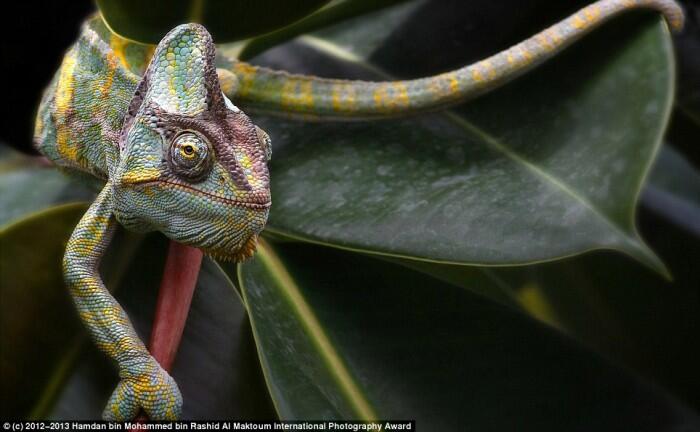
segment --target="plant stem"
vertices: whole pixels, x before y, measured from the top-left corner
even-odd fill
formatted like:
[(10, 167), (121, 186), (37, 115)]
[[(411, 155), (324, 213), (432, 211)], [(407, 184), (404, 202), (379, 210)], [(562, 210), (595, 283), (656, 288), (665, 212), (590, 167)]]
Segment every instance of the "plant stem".
[[(179, 346), (196, 284), (203, 256), (202, 252), (198, 249), (171, 241), (168, 252), (158, 296), (154, 320), (149, 343), (149, 350), (153, 356), (166, 371), (170, 372)], [(135, 420), (140, 423), (147, 421), (147, 417), (142, 413)]]
[(157, 302), (154, 321), (150, 338), (149, 349), (154, 357), (166, 371), (170, 371), (178, 349), (196, 284), (203, 256), (202, 252), (198, 249), (171, 241), (165, 266)]

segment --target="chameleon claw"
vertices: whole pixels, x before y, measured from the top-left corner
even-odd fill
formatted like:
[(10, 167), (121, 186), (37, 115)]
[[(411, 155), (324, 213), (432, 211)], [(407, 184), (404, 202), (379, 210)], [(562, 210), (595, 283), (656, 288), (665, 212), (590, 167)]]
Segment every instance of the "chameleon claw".
[(129, 385), (128, 381), (124, 380), (119, 382), (116, 388), (112, 394), (102, 415), (103, 419), (107, 421), (125, 421), (135, 418), (139, 411), (139, 407), (135, 402), (133, 386)]
[(179, 420), (182, 408), (182, 396), (176, 383), (170, 375), (156, 363), (148, 365), (147, 371), (136, 376), (123, 378), (119, 383), (111, 396), (103, 413), (103, 419), (110, 421), (125, 421), (135, 419), (140, 409), (144, 410), (150, 420)]

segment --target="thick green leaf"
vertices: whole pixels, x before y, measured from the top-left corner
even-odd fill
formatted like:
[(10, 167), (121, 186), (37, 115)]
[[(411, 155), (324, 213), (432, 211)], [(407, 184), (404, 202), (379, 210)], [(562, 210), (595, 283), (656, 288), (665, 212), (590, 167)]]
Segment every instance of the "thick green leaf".
[[(697, 241), (691, 236), (700, 237), (700, 174), (680, 153), (668, 146), (664, 146), (660, 152), (643, 193), (642, 200), (644, 207), (661, 216), (664, 220), (672, 222), (688, 233), (677, 238), (681, 243)], [(392, 259), (397, 263), (430, 275), (444, 281), (470, 290), (502, 304), (518, 308), (524, 308), (530, 313), (553, 325), (561, 327), (551, 308), (543, 298), (537, 284), (528, 278), (514, 282), (505, 274), (520, 273), (528, 274), (529, 270), (502, 271), (497, 268), (448, 265), (407, 259)], [(671, 262), (671, 274), (682, 278), (688, 276), (683, 265), (678, 266)], [(622, 261), (630, 274), (645, 274), (623, 259)], [(645, 275), (643, 279), (658, 287), (664, 284), (654, 278)], [(663, 233), (664, 230), (673, 230), (672, 226), (664, 225), (655, 231)], [(662, 295), (663, 291), (658, 291), (657, 295)], [(685, 283), (686, 287), (694, 283)], [(670, 242), (664, 241), (662, 246)], [(600, 264), (606, 263), (604, 258)]]
[(61, 273), (61, 262), (68, 236), (86, 208), (85, 201), (92, 199), (93, 191), (69, 179), (39, 159), (20, 154), (4, 145), (0, 145), (0, 299), (0, 380), (3, 384), (0, 405), (3, 417), (25, 417), (44, 410), (51, 403), (62, 378), (70, 367), (83, 340), (78, 331), (79, 325), (72, 312), (72, 306), (65, 290)]
[(332, 3), (327, 7), (322, 9), (287, 27), (279, 30), (253, 39), (247, 42), (240, 53), (239, 58), (243, 60), (256, 56), (273, 46), (278, 45), (297, 36), (314, 31), (351, 18), (372, 12), (399, 3), (405, 2), (408, 0), (341, 0), (340, 2)]
[(103, 17), (113, 31), (127, 38), (146, 43), (157, 43), (166, 33), (179, 24), (194, 22), (204, 24), (218, 43), (236, 40), (269, 32), (297, 21), (330, 1), (330, 0), (233, 0), (226, 1), (206, 0), (150, 0), (146, 6), (141, 0), (95, 0)]
[(290, 243), (270, 246), (264, 243), (254, 259), (240, 266), (239, 274), (270, 393), (282, 418), (415, 418), (420, 430), (572, 430), (651, 431), (700, 427), (700, 418), (660, 391), (642, 383), (524, 315), (480, 299), (469, 292), (381, 260), (315, 246)]
[(663, 147), (643, 195), (644, 210), (649, 209), (654, 213), (642, 212), (641, 225), (651, 244), (669, 266), (674, 281), (665, 280), (626, 257), (609, 252), (598, 252), (557, 262), (524, 267), (492, 268), (445, 265), (408, 260), (395, 260), (402, 264), (508, 305), (514, 306), (557, 328), (639, 374), (663, 386), (700, 410), (700, 383), (696, 371), (700, 358), (700, 284), (695, 262), (700, 254), (700, 205), (700, 176), (681, 155), (668, 147)]
[(290, 276), (271, 248), (265, 243), (261, 243), (256, 259), (252, 263), (239, 267), (239, 281), (251, 320), (260, 358), (270, 393), (278, 413), (283, 419), (300, 420), (312, 418), (344, 419), (360, 419), (369, 420), (379, 418), (350, 374), (344, 360), (327, 337), (321, 323), (317, 321), (314, 311), (302, 296), (296, 283)]
[[(532, 306), (549, 311), (549, 317), (543, 317), (582, 342), (640, 374), (660, 384), (700, 410), (700, 378), (697, 373), (697, 366), (700, 362), (700, 294), (697, 289), (700, 284), (698, 275), (689, 276), (682, 270), (672, 284), (645, 269), (641, 269), (630, 259), (607, 252), (599, 252), (560, 263), (543, 264), (517, 272), (502, 271), (501, 277), (517, 287), (520, 298), (529, 298)], [(667, 236), (673, 236), (677, 248), (683, 245), (683, 254), (693, 254), (697, 257), (700, 252), (700, 241), (679, 240), (678, 233), (668, 225), (663, 225)], [(663, 255), (665, 259), (683, 265), (689, 265), (689, 259), (672, 255)]]
[(4, 418), (28, 416), (38, 402), (45, 388), (50, 385), (54, 373), (62, 367), (61, 361), (78, 341), (77, 336), (79, 326), (66, 291), (62, 283), (61, 262), (68, 236), (86, 208), (83, 204), (65, 206), (45, 212), (16, 224), (0, 233), (0, 337), (0, 377), (2, 392), (0, 403), (0, 416)]
[(444, 282), (464, 288), (498, 303), (517, 309), (522, 309), (521, 300), (517, 297), (514, 288), (499, 277), (495, 269), (487, 267), (467, 266), (443, 264), (409, 259), (393, 258), (386, 258), (390, 261), (424, 273)]
[[(454, 113), (387, 122), (340, 124), (309, 124), (255, 116), (273, 138), (274, 156), (271, 165), (274, 203), (268, 228), (278, 235), (360, 251), (434, 261), (467, 264), (506, 265), (548, 260), (601, 248), (619, 249), (660, 271), (664, 266), (639, 238), (634, 226), (634, 211), (639, 191), (658, 146), (667, 120), (673, 92), (673, 67), (670, 40), (663, 22), (638, 16), (617, 19), (537, 70), (499, 90), (471, 102)], [(421, 38), (422, 52), (412, 52), (411, 39), (422, 33), (420, 17), (430, 11), (413, 3), (375, 16), (368, 22), (359, 19), (324, 33), (324, 39), (310, 38), (272, 50), (258, 60), (267, 65), (326, 76), (380, 77), (367, 70), (379, 67), (397, 76), (409, 75), (413, 65), (453, 47), (430, 46), (430, 38)], [(483, 24), (498, 29), (497, 22)]]
[(601, 251), (557, 262), (524, 267), (502, 268), (479, 268), (429, 263), (404, 260), (402, 264), (510, 306), (515, 306), (532, 316), (566, 333), (599, 352), (641, 375), (663, 386), (700, 410), (700, 383), (696, 371), (700, 356), (700, 294), (697, 289), (700, 284), (693, 262), (700, 253), (700, 240), (687, 231), (682, 231), (669, 224), (654, 221), (663, 239), (661, 244), (654, 242), (669, 265), (674, 277), (673, 282), (669, 282), (624, 256)]
[(52, 167), (48, 166), (38, 158), (32, 158), (18, 153), (7, 146), (0, 144), (0, 232), (6, 224), (30, 213), (42, 210), (55, 204), (91, 201), (95, 193), (90, 189), (70, 179)]

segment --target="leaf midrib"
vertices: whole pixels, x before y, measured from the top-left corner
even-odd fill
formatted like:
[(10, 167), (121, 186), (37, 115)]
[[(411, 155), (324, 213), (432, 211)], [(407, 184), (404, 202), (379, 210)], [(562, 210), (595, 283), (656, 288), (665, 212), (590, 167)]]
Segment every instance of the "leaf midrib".
[[(549, 184), (581, 205), (605, 225), (609, 227), (630, 247), (636, 250), (641, 255), (635, 256), (625, 249), (623, 251), (663, 274), (667, 275), (668, 271), (663, 263), (646, 245), (638, 234), (634, 218), (634, 213), (630, 214), (629, 229), (624, 228), (608, 217), (590, 201), (579, 194), (565, 182), (541, 169), (521, 155), (509, 148), (488, 132), (452, 111), (447, 110), (440, 113), (451, 122), (474, 136), (489, 149), (504, 156), (518, 165), (523, 167), (537, 178)], [(396, 78), (376, 66), (369, 63), (363, 58), (333, 42), (310, 35), (306, 35), (299, 38), (300, 42), (312, 48), (344, 61), (352, 63), (385, 79), (391, 80)], [(643, 170), (643, 174), (637, 185), (632, 204), (632, 208), (636, 208), (645, 181), (649, 174), (651, 165), (660, 148), (665, 128), (661, 128), (657, 137), (652, 151), (652, 155)], [(672, 98), (668, 96), (664, 102), (663, 112), (664, 124), (668, 124), (672, 106)], [(673, 68), (673, 62), (667, 65), (670, 69), (667, 94), (673, 94), (675, 86)], [(670, 48), (668, 36), (664, 48), (667, 52)]]
[[(270, 246), (264, 240), (260, 238), (256, 256), (268, 270), (279, 286), (303, 327), (305, 328), (310, 341), (312, 341), (331, 374), (359, 417), (366, 421), (373, 421), (377, 419), (377, 415), (363, 395), (343, 361), (341, 356), (337, 353), (311, 308), (303, 297), (300, 290)], [(242, 266), (239, 266), (239, 279), (245, 303), (249, 304), (246, 293), (244, 279), (241, 275)], [(255, 324), (251, 313), (251, 323), (256, 334)]]

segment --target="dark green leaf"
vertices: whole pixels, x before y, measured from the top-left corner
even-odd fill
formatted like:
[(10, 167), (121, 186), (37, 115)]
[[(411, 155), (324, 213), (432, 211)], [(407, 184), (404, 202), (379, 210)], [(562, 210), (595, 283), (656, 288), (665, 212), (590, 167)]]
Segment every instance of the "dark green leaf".
[(2, 384), (2, 393), (0, 401), (0, 416), (7, 418), (27, 417), (42, 398), (50, 400), (51, 396), (44, 396), (45, 390), (64, 373), (65, 362), (71, 363), (72, 353), (79, 341), (78, 333), (79, 325), (62, 282), (61, 264), (67, 238), (85, 210), (85, 205), (80, 204), (61, 207), (22, 221), (0, 232), (0, 337), (0, 380)]
[(426, 274), (444, 282), (464, 288), (489, 299), (517, 309), (522, 309), (521, 301), (516, 295), (514, 288), (498, 277), (497, 269), (486, 267), (451, 265), (409, 259), (387, 258), (388, 260)]
[(643, 195), (644, 210), (651, 209), (653, 213), (642, 211), (641, 226), (651, 244), (669, 266), (674, 281), (665, 280), (629, 259), (611, 252), (596, 252), (554, 263), (512, 268), (491, 268), (444, 265), (407, 260), (398, 261), (405, 265), (512, 306), (517, 306), (531, 315), (559, 329), (637, 373), (660, 384), (700, 410), (700, 383), (696, 371), (700, 358), (700, 284), (695, 264), (700, 252), (700, 235), (698, 230), (700, 190), (700, 175), (682, 156), (670, 148), (663, 147)]
[(700, 238), (700, 173), (677, 151), (667, 145), (662, 151), (651, 174), (649, 183), (644, 191), (643, 204), (648, 208), (664, 216)]
[(141, 0), (95, 0), (103, 17), (113, 31), (126, 38), (146, 43), (158, 43), (165, 34), (177, 25), (190, 22), (197, 22), (205, 25), (218, 43), (226, 42), (266, 33), (297, 21), (330, 1), (330, 0), (236, 0), (225, 1), (207, 0), (150, 0), (146, 6)]
[(276, 45), (280, 44), (297, 36), (314, 31), (351, 18), (372, 12), (399, 3), (405, 2), (408, 0), (342, 0), (336, 4), (332, 3), (327, 7), (285, 28), (256, 38), (246, 43), (239, 56), (242, 61), (253, 57)]
[[(559, 262), (512, 268), (477, 268), (426, 263), (421, 263), (418, 269), (437, 278), (501, 301), (494, 293), (510, 293), (505, 304), (515, 305), (532, 316), (566, 333), (637, 373), (663, 386), (700, 409), (700, 382), (695, 371), (700, 358), (700, 294), (696, 287), (700, 285), (700, 280), (692, 269), (694, 257), (700, 256), (700, 240), (669, 225), (656, 223), (668, 246), (661, 249), (662, 256), (669, 262), (675, 281), (669, 282), (627, 258), (610, 252), (597, 252)], [(403, 265), (415, 267), (415, 261), (403, 261)]]
[(21, 154), (0, 143), (0, 231), (9, 223), (30, 213), (42, 210), (55, 204), (91, 201), (94, 196), (94, 192), (88, 188), (70, 179), (59, 172), (53, 167), (48, 166), (38, 158), (32, 158)]
[(414, 418), (421, 430), (515, 430), (523, 431), (604, 430), (656, 431), (700, 427), (699, 418), (667, 395), (639, 381), (522, 314), (478, 298), (467, 291), (383, 261), (315, 246), (288, 243), (283, 245), (263, 245), (254, 259), (240, 266), (240, 279), (271, 395), (282, 418)]
[[(340, 124), (307, 124), (255, 116), (273, 139), (272, 186), (274, 201), (269, 224), (269, 231), (292, 238), (360, 251), (430, 261), (470, 264), (506, 265), (550, 260), (601, 248), (619, 249), (661, 272), (665, 267), (640, 239), (633, 224), (638, 192), (660, 143), (672, 101), (673, 73), (670, 39), (660, 19), (635, 16), (616, 20), (532, 73), (495, 92), (471, 102), (454, 113), (387, 122)], [(377, 66), (399, 77), (425, 57), (440, 56), (441, 47), (412, 54), (409, 39), (421, 34), (420, 22), (427, 9), (411, 4), (376, 15), (370, 20), (351, 21), (324, 33), (324, 39), (304, 37), (301, 42), (277, 48), (262, 56), (261, 62), (272, 66), (320, 75), (377, 78)], [(395, 51), (390, 58), (373, 54), (388, 52), (391, 45)], [(366, 63), (368, 56), (377, 64)]]

